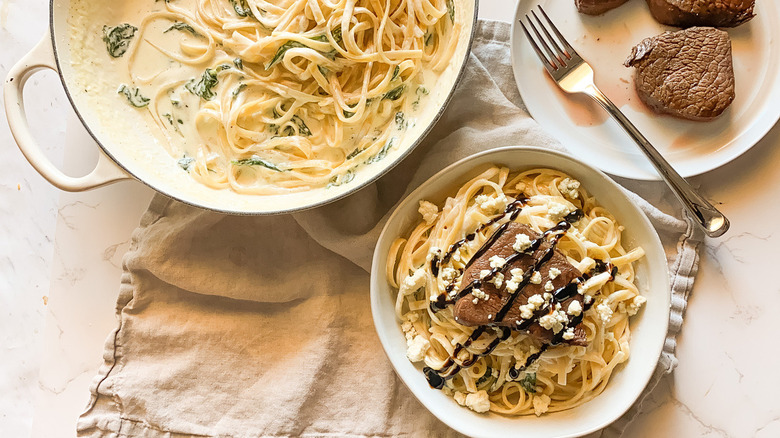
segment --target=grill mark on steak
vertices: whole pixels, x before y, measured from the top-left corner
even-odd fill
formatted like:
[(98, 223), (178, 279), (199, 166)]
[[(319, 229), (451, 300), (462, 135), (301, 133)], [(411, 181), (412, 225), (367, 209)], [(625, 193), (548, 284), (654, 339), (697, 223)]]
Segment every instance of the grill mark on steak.
[(627, 2), (629, 0), (575, 0), (575, 5), (580, 13), (588, 15), (600, 15), (610, 10), (618, 7)]
[(625, 63), (625, 67), (636, 67), (634, 78), (636, 90), (641, 100), (654, 111), (687, 119), (702, 121), (710, 120), (720, 115), (731, 104), (735, 97), (735, 90), (731, 43), (728, 33), (709, 27), (695, 27), (685, 30), (665, 33), (645, 39), (635, 46)]
[(646, 0), (652, 15), (659, 23), (679, 27), (703, 26), (724, 27), (734, 27), (746, 22), (754, 17), (755, 0)]

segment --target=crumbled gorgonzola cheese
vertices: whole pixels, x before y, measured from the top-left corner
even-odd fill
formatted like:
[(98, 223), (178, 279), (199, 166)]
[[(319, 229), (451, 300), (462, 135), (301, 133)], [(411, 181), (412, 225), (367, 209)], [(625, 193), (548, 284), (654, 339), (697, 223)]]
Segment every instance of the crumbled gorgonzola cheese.
[(506, 259), (497, 255), (495, 255), (489, 258), (490, 267), (494, 269), (501, 269), (506, 263)]
[(541, 274), (539, 271), (535, 271), (532, 275), (530, 279), (530, 282), (533, 284), (541, 284), (542, 279)]
[(535, 294), (529, 298), (528, 299), (528, 303), (533, 305), (536, 309), (540, 307), (545, 303), (545, 299), (539, 294)]
[(576, 316), (580, 315), (582, 311), (582, 306), (579, 301), (575, 300), (569, 304), (568, 308), (567, 313), (571, 315)]
[(534, 412), (538, 417), (548, 411), (550, 402), (551, 402), (551, 398), (545, 394), (539, 395), (534, 395), (532, 403), (534, 408)]
[(496, 287), (500, 289), (503, 283), (504, 279), (504, 275), (501, 273), (497, 273), (490, 281), (490, 283), (494, 284)]
[(647, 301), (645, 297), (640, 295), (636, 295), (626, 308), (626, 311), (629, 316), (633, 316), (638, 312), (640, 307)]
[(603, 303), (598, 305), (596, 309), (599, 316), (604, 323), (608, 323), (611, 319), (613, 314), (612, 310), (608, 304)]
[(489, 299), (489, 295), (487, 294), (483, 291), (478, 288), (473, 288), (471, 293), (474, 297), (478, 299), (482, 299), (487, 301)]
[(518, 233), (515, 238), (515, 242), (513, 245), (513, 249), (517, 252), (523, 252), (531, 246), (532, 242), (528, 235), (522, 233)]
[(447, 283), (449, 283), (456, 279), (458, 276), (458, 271), (455, 269), (451, 267), (447, 267), (442, 270), (440, 274), (440, 278)]
[(568, 317), (565, 312), (556, 309), (549, 314), (542, 316), (539, 320), (539, 324), (546, 329), (551, 330), (556, 334), (562, 330), (564, 325), (568, 323)]
[(483, 413), (489, 411), (490, 407), (490, 403), (488, 395), (485, 390), (481, 390), (475, 393), (470, 393), (466, 396), (465, 401), (465, 405), (469, 408), (479, 413)]
[(418, 210), (426, 224), (430, 225), (435, 221), (438, 215), (438, 207), (434, 204), (424, 200), (419, 201), (419, 208)]
[(554, 201), (550, 201), (548, 205), (548, 217), (552, 220), (556, 221), (571, 213), (572, 209), (568, 205), (560, 203)]
[(417, 362), (421, 361), (425, 358), (425, 354), (430, 346), (430, 342), (421, 335), (417, 335), (408, 343), (407, 354), (408, 359), (412, 362)]
[(550, 279), (554, 279), (561, 275), (561, 270), (555, 267), (553, 267), (549, 269), (548, 274)]
[(557, 186), (560, 192), (565, 196), (571, 199), (577, 199), (579, 195), (578, 190), (581, 185), (579, 181), (569, 178), (564, 178)]
[(551, 281), (548, 280), (545, 284), (544, 286), (544, 290), (548, 292), (550, 292), (554, 290), (554, 287)]
[(406, 277), (403, 281), (400, 288), (399, 293), (405, 294), (413, 292), (419, 289), (425, 285), (426, 278), (425, 275), (425, 270), (421, 268), (422, 269), (417, 269), (414, 273)]
[(483, 194), (475, 197), (475, 202), (484, 212), (489, 213), (494, 213), (498, 211), (503, 211), (506, 207), (508, 203), (508, 200), (506, 196), (502, 194), (497, 195), (496, 197), (491, 197)]

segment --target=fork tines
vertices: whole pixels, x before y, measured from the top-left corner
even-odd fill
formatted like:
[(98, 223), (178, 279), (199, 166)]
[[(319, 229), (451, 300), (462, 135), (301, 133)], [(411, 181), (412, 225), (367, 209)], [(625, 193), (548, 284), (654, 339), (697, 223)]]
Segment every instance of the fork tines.
[[(565, 67), (572, 58), (578, 55), (553, 23), (539, 4), (538, 8), (544, 18), (547, 25), (542, 22), (536, 12), (532, 10), (531, 14), (536, 21), (532, 20), (531, 16), (527, 15), (525, 17), (536, 38), (534, 39), (523, 21), (519, 20), (525, 34), (539, 57), (547, 63), (546, 68), (554, 70)], [(548, 28), (552, 30), (552, 32), (557, 38), (553, 38)], [(540, 32), (539, 27), (546, 38), (545, 39)], [(543, 47), (546, 54), (539, 47)]]

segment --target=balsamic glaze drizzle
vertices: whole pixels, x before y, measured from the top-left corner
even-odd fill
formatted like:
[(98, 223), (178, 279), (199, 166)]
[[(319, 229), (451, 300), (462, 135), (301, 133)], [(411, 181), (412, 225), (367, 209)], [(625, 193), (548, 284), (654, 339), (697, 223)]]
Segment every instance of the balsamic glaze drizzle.
[[(444, 294), (440, 295), (430, 306), (433, 312), (443, 309), (482, 285), (482, 281), (488, 281), (511, 266), (512, 262), (523, 255), (534, 254), (551, 235), (550, 246), (524, 275), (515, 292), (510, 295), (496, 315), (494, 323), (477, 327), (465, 342), (457, 345), (453, 353), (438, 370), (426, 366), (423, 371), (429, 383), (433, 388), (440, 389), (462, 369), (472, 366), (478, 359), (491, 353), (501, 341), (505, 340), (512, 334), (508, 327), (495, 327), (495, 323), (501, 323), (522, 290), (529, 283), (533, 272), (538, 270), (553, 257), (556, 245), (572, 224), (580, 220), (584, 215), (583, 210), (577, 209), (564, 217), (562, 221), (546, 231), (538, 238), (522, 253), (515, 253), (508, 257), (503, 267), (493, 268), (487, 276), (473, 281), (465, 287), (453, 298), (447, 299), (456, 286), (454, 282), (447, 285)], [(522, 197), (508, 205), (504, 213), (492, 219), (450, 246), (441, 259), (436, 254), (431, 261), (431, 272), (438, 277), (439, 268), (450, 261), (453, 255), (466, 243), (474, 240), (478, 233), (509, 216), (510, 220), (500, 226), (480, 247), (471, 257), (461, 273), (486, 252), (501, 236), (520, 213), (528, 198)], [(596, 265), (591, 271), (555, 291), (552, 302), (537, 310), (532, 318), (518, 322), (516, 330), (526, 329), (558, 302), (562, 302), (574, 297), (578, 292), (578, 285), (593, 275), (603, 272), (610, 272), (613, 279), (618, 269), (609, 263), (596, 259)], [(585, 305), (581, 313), (570, 319), (566, 326), (555, 335), (550, 343), (543, 344), (539, 351), (529, 356), (521, 367), (509, 369), (509, 380), (515, 380), (529, 367), (551, 346), (563, 343), (563, 335), (567, 328), (580, 324), (586, 311), (592, 307), (593, 301)], [(489, 326), (501, 331), (482, 352), (471, 354), (469, 358), (458, 363), (456, 357), (482, 335)]]
[[(438, 296), (436, 301), (430, 305), (433, 310), (445, 308), (447, 304), (452, 304), (475, 288), (481, 287), (481, 280), (488, 281), (511, 266), (512, 262), (523, 255), (534, 254), (551, 235), (550, 246), (533, 265), (533, 269), (527, 270), (516, 290), (508, 298), (497, 313), (493, 324), (502, 322), (522, 290), (530, 281), (533, 272), (538, 270), (553, 257), (556, 244), (573, 223), (582, 218), (583, 214), (579, 209), (566, 216), (563, 220), (534, 240), (525, 252), (511, 254), (501, 268), (493, 268), (487, 276), (480, 280), (475, 280), (461, 290), (454, 299), (446, 299), (452, 289), (447, 290), (447, 294)], [(458, 364), (455, 359), (461, 351), (482, 335), (488, 326), (484, 325), (474, 330), (469, 338), (462, 344), (457, 345), (453, 353), (438, 371), (428, 366), (423, 369), (430, 386), (440, 390), (447, 380), (453, 377), (462, 369), (473, 365), (478, 359), (491, 353), (500, 342), (510, 337), (511, 331), (505, 327), (500, 327), (501, 333), (482, 352), (475, 354)], [(466, 268), (475, 260), (483, 255), (507, 229), (510, 223), (519, 215), (522, 205), (527, 199), (510, 204), (505, 213), (482, 225), (478, 231), (497, 222), (509, 213), (511, 219), (496, 230), (470, 259)], [(576, 293), (579, 281), (571, 283), (555, 292), (553, 302), (564, 301), (558, 297), (572, 298)], [(537, 311), (533, 317), (520, 323), (516, 329), (520, 330), (528, 328), (543, 312), (549, 309), (548, 305)], [(474, 238), (469, 236), (452, 245), (441, 262), (446, 263), (457, 248), (465, 242)], [(538, 353), (530, 357), (523, 369), (528, 368), (551, 344), (544, 344)], [(563, 329), (553, 339), (554, 344), (562, 342)], [(582, 312), (576, 322), (572, 327), (581, 322)]]
[[(460, 249), (460, 247), (466, 243), (474, 240), (477, 234), (508, 216), (510, 216), (510, 222), (515, 220), (520, 213), (528, 198), (520, 196), (516, 201), (509, 204), (505, 210), (504, 213), (479, 226), (474, 232), (470, 233), (460, 240), (452, 244), (441, 260), (441, 264), (448, 263), (456, 251)], [(478, 258), (479, 251), (470, 259), (471, 260)]]
[[(503, 214), (499, 215), (487, 222), (481, 225), (473, 232), (467, 235), (462, 239), (452, 244), (448, 250), (440, 260), (438, 256), (434, 256), (431, 261), (431, 271), (434, 276), (438, 276), (440, 266), (449, 262), (456, 251), (467, 242), (473, 241), (478, 233), (509, 216), (509, 221), (505, 223), (487, 239), (474, 255), (470, 259), (465, 268), (459, 270), (461, 273), (467, 269), (471, 262), (481, 256), (500, 236), (505, 231), (509, 224), (515, 220), (520, 213), (528, 198), (521, 197), (508, 205)], [(460, 291), (458, 295), (451, 299), (446, 299), (456, 286), (454, 282), (447, 285), (445, 289), (445, 294), (438, 296), (436, 300), (430, 304), (430, 308), (434, 313), (445, 308), (447, 305), (454, 304), (457, 300), (468, 293), (471, 289), (465, 292)], [(471, 284), (472, 288), (481, 286), (480, 280), (477, 280)]]

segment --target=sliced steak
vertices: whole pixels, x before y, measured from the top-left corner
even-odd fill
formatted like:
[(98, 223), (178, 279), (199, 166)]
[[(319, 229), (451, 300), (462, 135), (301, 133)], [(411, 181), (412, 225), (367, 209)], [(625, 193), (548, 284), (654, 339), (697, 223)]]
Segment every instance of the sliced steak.
[(647, 0), (650, 12), (657, 21), (663, 24), (680, 27), (700, 26), (731, 27), (737, 26), (753, 18), (754, 12), (755, 0)]
[(588, 15), (600, 15), (627, 2), (629, 0), (575, 0), (575, 4), (579, 12)]
[[(455, 305), (454, 314), (459, 323), (468, 326), (495, 325), (515, 329), (525, 321), (524, 329), (532, 336), (544, 343), (549, 343), (555, 334), (552, 330), (546, 329), (539, 324), (539, 318), (551, 312), (539, 309), (532, 318), (522, 319), (520, 306), (528, 304), (528, 299), (536, 295), (552, 294), (581, 276), (580, 272), (570, 264), (564, 255), (555, 250), (551, 259), (540, 267), (541, 281), (535, 284), (531, 282), (521, 289), (503, 320), (495, 322), (495, 318), (512, 294), (507, 289), (507, 283), (512, 277), (510, 271), (516, 267), (525, 272), (532, 268), (535, 264), (550, 247), (550, 243), (544, 241), (533, 254), (524, 254), (505, 266), (503, 270), (504, 280), (500, 288), (493, 283), (481, 281), (479, 299), (473, 293), (469, 293), (459, 299)], [(480, 271), (491, 270), (490, 261), (491, 257), (498, 256), (505, 259), (516, 253), (513, 248), (518, 234), (525, 234), (532, 242), (541, 236), (526, 225), (512, 222), (488, 250), (476, 259), (471, 261), (465, 271), (460, 284), (461, 290), (473, 282), (480, 279)], [(574, 330), (574, 337), (563, 342), (579, 345), (586, 345), (585, 333), (578, 325)], [(574, 296), (559, 302), (564, 313), (574, 301), (578, 301), (577, 307), (583, 308), (583, 296), (574, 292)], [(550, 271), (553, 267), (559, 271), (558, 275), (551, 278)], [(550, 291), (545, 290), (545, 285), (549, 280), (554, 288)], [(487, 299), (482, 298), (481, 293), (487, 294)]]
[(731, 103), (735, 97), (735, 90), (730, 37), (727, 33), (710, 27), (695, 27), (685, 30), (665, 33), (645, 39), (632, 49), (631, 54), (625, 62), (626, 67), (636, 67), (634, 79), (636, 89), (641, 100), (654, 111), (692, 120), (710, 120), (720, 115)]

